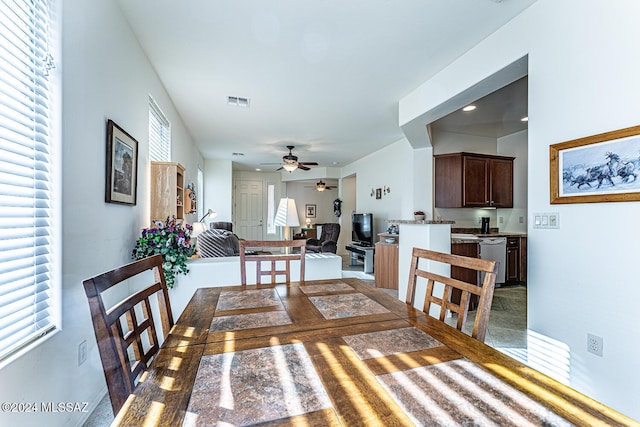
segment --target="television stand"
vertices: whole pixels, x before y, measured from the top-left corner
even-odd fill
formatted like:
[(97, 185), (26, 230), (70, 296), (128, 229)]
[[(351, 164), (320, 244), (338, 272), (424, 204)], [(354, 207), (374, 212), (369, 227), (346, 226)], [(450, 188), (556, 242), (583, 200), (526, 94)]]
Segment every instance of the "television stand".
[(364, 263), (364, 273), (373, 273), (374, 265), (374, 256), (375, 246), (362, 246), (355, 243), (351, 243), (345, 247), (350, 253), (350, 265), (353, 266), (358, 265), (358, 261), (362, 260)]

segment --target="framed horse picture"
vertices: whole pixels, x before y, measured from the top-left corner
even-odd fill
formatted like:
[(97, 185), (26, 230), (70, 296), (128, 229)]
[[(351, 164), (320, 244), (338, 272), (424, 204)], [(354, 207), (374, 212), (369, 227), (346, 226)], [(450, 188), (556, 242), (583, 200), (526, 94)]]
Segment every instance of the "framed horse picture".
[(640, 201), (640, 126), (627, 128), (555, 144), (550, 146), (550, 204), (636, 201)]

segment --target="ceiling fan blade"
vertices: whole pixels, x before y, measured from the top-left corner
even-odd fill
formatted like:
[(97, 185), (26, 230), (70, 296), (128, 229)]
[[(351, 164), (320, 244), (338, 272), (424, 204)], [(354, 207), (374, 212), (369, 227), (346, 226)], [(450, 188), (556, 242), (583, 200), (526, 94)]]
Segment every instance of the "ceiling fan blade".
[(282, 163), (280, 162), (274, 162), (270, 163), (260, 163), (260, 165), (279, 165)]
[(298, 162), (299, 166), (300, 165), (317, 166), (319, 164), (316, 162)]
[(298, 163), (298, 169), (305, 170), (305, 171), (310, 170), (310, 168), (300, 163)]
[(283, 169), (282, 165), (280, 168), (276, 169), (276, 171), (284, 170)]

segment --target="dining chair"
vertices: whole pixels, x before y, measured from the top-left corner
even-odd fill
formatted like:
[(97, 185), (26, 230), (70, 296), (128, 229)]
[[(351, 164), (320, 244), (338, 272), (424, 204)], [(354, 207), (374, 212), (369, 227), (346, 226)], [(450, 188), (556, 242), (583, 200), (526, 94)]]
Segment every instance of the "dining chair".
[[(304, 282), (305, 268), (306, 244), (306, 239), (300, 239), (296, 240), (270, 241), (246, 240), (240, 240), (239, 245), (241, 272), (241, 284), (246, 287), (247, 281), (247, 262), (256, 262), (256, 284), (260, 285), (262, 276), (271, 276), (271, 283), (276, 283), (276, 277), (285, 275), (285, 283), (290, 283), (291, 272), (290, 263), (293, 260), (300, 260), (300, 272), (299, 277), (301, 282)], [(267, 251), (259, 250), (263, 248), (292, 249), (299, 248), (299, 253), (280, 253), (274, 254)], [(276, 262), (284, 262), (284, 269), (277, 270)], [(270, 269), (263, 269), (265, 262), (268, 262)]]
[[(479, 296), (478, 306), (471, 336), (484, 343), (488, 323), (498, 267), (498, 263), (495, 261), (443, 253), (414, 247), (413, 250), (406, 299), (406, 303), (413, 306), (415, 302), (416, 285), (418, 277), (427, 278), (427, 288), (424, 303), (423, 311), (429, 315), (429, 310), (432, 304), (440, 306), (439, 320), (444, 322), (448, 310), (458, 314), (456, 328), (461, 331), (467, 316), (469, 304), (469, 299), (472, 294)], [(484, 273), (481, 286), (431, 272), (421, 267), (420, 260), (424, 260), (428, 268), (432, 267), (434, 262), (445, 264), (452, 266), (475, 270), (479, 273)], [(454, 288), (461, 291), (460, 302), (456, 304), (450, 300)], [(442, 297), (434, 296), (435, 283), (440, 283), (444, 285)]]
[[(133, 390), (141, 374), (147, 369), (160, 347), (156, 330), (156, 323), (153, 317), (150, 299), (153, 295), (157, 295), (162, 331), (165, 340), (174, 323), (168, 292), (162, 267), (162, 256), (158, 254), (120, 267), (88, 279), (83, 282), (88, 301), (113, 412), (117, 414)], [(153, 283), (110, 307), (105, 307), (103, 296), (104, 292), (127, 280), (135, 277), (136, 281), (145, 278), (142, 273), (153, 271)], [(109, 292), (110, 298), (115, 290)]]

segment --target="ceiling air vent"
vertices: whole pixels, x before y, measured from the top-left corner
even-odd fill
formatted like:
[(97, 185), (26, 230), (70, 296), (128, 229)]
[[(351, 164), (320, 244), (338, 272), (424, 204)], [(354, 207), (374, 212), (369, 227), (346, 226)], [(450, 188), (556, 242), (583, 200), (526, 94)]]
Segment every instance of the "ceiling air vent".
[(232, 96), (228, 96), (227, 99), (227, 104), (231, 106), (246, 108), (250, 108), (250, 99), (248, 98)]

